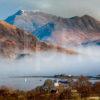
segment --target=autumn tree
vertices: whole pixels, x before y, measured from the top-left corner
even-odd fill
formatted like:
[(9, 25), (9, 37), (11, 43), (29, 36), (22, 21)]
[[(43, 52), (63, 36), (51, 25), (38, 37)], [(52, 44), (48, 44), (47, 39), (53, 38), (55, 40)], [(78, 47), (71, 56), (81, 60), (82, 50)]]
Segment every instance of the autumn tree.
[(99, 96), (100, 96), (100, 82), (96, 82), (93, 87), (94, 89), (95, 94)]
[(46, 80), (45, 81), (43, 87), (43, 89), (49, 92), (52, 92), (50, 91), (54, 88), (54, 84), (52, 80), (48, 79)]
[(85, 97), (87, 97), (91, 95), (92, 90), (92, 86), (91, 82), (89, 82), (88, 78), (83, 76), (80, 76), (76, 83), (76, 88), (82, 98)]
[(59, 100), (68, 100), (72, 99), (72, 94), (70, 89), (67, 89), (61, 93), (59, 97)]

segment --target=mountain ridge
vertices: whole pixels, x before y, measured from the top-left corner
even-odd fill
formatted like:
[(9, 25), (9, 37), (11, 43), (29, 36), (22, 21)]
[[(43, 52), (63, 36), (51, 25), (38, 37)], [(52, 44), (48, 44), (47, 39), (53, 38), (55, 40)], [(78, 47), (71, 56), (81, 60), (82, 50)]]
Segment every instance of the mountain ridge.
[[(92, 41), (96, 41), (100, 40), (100, 21), (98, 21), (94, 18), (88, 15), (84, 15), (80, 17), (76, 16), (69, 18), (64, 18), (53, 15), (38, 11), (34, 11), (20, 10), (18, 12), (13, 15), (8, 17), (5, 21), (18, 27), (26, 31), (26, 32), (30, 32), (34, 35), (41, 40), (48, 41), (52, 43), (64, 46), (69, 46), (67, 45), (75, 46), (84, 44), (86, 41), (90, 43), (91, 42), (92, 44)], [(52, 26), (48, 27), (48, 24), (51, 23), (53, 24), (53, 28)]]
[(16, 58), (16, 56), (18, 56), (20, 54), (29, 54), (38, 52), (43, 51), (50, 51), (48, 50), (62, 53), (71, 54), (77, 54), (74, 50), (62, 48), (62, 47), (56, 45), (52, 45), (52, 44), (39, 41), (37, 38), (30, 33), (28, 33), (24, 31), (21, 29), (20, 29), (13, 25), (11, 25), (5, 22), (0, 20), (0, 56), (2, 56), (8, 58)]

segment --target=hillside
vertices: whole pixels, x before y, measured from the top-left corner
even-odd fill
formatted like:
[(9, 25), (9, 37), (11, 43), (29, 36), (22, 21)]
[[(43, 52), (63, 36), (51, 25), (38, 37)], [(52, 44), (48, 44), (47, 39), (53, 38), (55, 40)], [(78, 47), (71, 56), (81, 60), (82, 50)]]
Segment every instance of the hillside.
[(31, 34), (32, 33), (25, 32), (22, 30), (18, 28), (3, 21), (0, 21), (0, 55), (7, 57), (15, 57), (20, 54), (31, 54), (33, 52), (42, 51), (46, 51), (53, 50), (59, 52), (64, 52), (68, 54), (76, 54), (76, 52), (73, 52), (75, 51), (69, 49), (65, 49), (59, 46), (48, 43), (43, 42), (39, 41), (36, 37)]
[(51, 43), (56, 44), (62, 46), (77, 46), (87, 44), (99, 44), (100, 42), (100, 21), (98, 21), (94, 18), (88, 15), (85, 15), (81, 17), (76, 16), (71, 18), (64, 18), (60, 17), (45, 13), (37, 11), (37, 12), (34, 11), (20, 10), (14, 14), (13, 15), (8, 17), (5, 21), (18, 27), (26, 31), (26, 32), (30, 32), (38, 38), (39, 40), (48, 41)]

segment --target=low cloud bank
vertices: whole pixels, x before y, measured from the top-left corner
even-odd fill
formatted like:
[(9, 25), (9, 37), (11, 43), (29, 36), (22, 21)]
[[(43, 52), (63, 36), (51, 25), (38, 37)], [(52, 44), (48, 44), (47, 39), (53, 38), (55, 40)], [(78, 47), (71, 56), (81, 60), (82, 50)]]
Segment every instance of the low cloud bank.
[(54, 52), (42, 52), (34, 53), (34, 54), (30, 56), (26, 56), (20, 59), (14, 60), (5, 60), (1, 58), (0, 59), (0, 77), (9, 76), (15, 76), (32, 75), (46, 75), (63, 74), (61, 73), (77, 75), (83, 74), (86, 75), (96, 75), (100, 73), (100, 47), (93, 47), (89, 46), (91, 47), (87, 47), (73, 48), (81, 54), (77, 55), (68, 55), (60, 53)]

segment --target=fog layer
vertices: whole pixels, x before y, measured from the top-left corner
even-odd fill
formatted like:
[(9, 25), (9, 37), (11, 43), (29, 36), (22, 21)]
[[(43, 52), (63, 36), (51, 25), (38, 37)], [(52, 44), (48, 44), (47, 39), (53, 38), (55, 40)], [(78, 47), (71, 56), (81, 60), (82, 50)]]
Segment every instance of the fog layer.
[(0, 76), (16, 76), (33, 75), (47, 75), (62, 74), (66, 74), (79, 75), (83, 74), (84, 75), (96, 75), (100, 73), (100, 47), (82, 47), (78, 48), (73, 48), (80, 53), (78, 54), (80, 55), (68, 55), (60, 53), (54, 52), (42, 52), (34, 53), (33, 55), (24, 57), (24, 58), (19, 59), (15, 60), (5, 60), (1, 58), (0, 61)]

